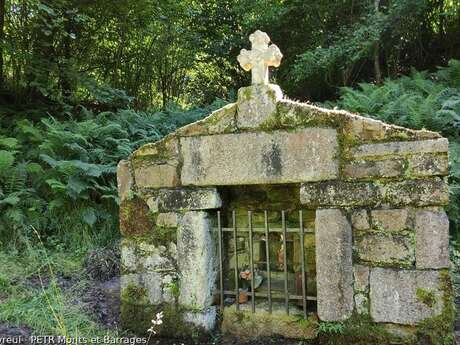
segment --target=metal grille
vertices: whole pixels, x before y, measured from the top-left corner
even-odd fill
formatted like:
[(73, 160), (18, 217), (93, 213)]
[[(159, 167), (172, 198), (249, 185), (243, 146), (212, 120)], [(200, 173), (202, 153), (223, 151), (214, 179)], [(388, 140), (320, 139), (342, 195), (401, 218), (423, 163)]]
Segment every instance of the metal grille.
[[(249, 241), (249, 267), (251, 274), (251, 291), (246, 292), (251, 299), (251, 308), (252, 312), (256, 312), (256, 298), (265, 298), (268, 302), (268, 312), (272, 312), (273, 299), (279, 299), (284, 300), (286, 314), (289, 314), (289, 301), (302, 301), (303, 313), (304, 317), (307, 318), (307, 300), (312, 301), (316, 301), (316, 296), (307, 296), (308, 277), (306, 273), (305, 260), (305, 256), (304, 237), (306, 233), (315, 233), (312, 231), (305, 231), (303, 221), (303, 213), (301, 209), (299, 212), (299, 228), (287, 228), (286, 223), (286, 212), (281, 210), (281, 228), (269, 228), (268, 211), (264, 210), (264, 228), (253, 228), (253, 211), (248, 211), (248, 228), (238, 228), (236, 218), (236, 212), (232, 211), (232, 227), (222, 227), (222, 216), (220, 211), (217, 212), (217, 229), (218, 235), (219, 267), (219, 288), (218, 292), (220, 299), (220, 306), (223, 311), (225, 296), (235, 296), (235, 306), (238, 311), (240, 309), (239, 296), (239, 288), (238, 245), (238, 233), (248, 233)], [(296, 238), (300, 243), (301, 289), (302, 295), (294, 294), (289, 293), (288, 274), (287, 247), (287, 235), (292, 233), (297, 234)], [(272, 292), (272, 281), (270, 263), (270, 233), (282, 233), (282, 245), (284, 291), (281, 293)], [(265, 235), (266, 268), (267, 292), (255, 292), (254, 257), (254, 252), (253, 243), (254, 233), (261, 233)], [(235, 252), (234, 275), (234, 290), (224, 290), (224, 233), (229, 233), (233, 242)]]

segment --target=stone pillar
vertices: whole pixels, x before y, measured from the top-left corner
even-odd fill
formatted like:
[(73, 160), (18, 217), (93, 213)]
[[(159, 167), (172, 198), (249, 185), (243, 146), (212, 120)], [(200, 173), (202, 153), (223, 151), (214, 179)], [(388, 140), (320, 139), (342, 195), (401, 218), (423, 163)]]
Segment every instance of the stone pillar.
[(191, 211), (185, 212), (179, 224), (177, 237), (178, 261), (178, 266), (180, 274), (180, 285), (179, 304), (188, 311), (185, 316), (188, 321), (209, 330), (213, 328), (215, 324), (216, 314), (216, 307), (212, 307), (212, 293), (214, 289), (217, 275), (217, 254), (215, 237), (212, 232), (212, 226), (209, 213), (202, 211)]
[(316, 212), (316, 248), (317, 290), (317, 306), (319, 318), (323, 321), (341, 321), (350, 317), (353, 311), (354, 304), (353, 299), (353, 278), (352, 255), (352, 233), (351, 226), (342, 211), (338, 209), (318, 209)]

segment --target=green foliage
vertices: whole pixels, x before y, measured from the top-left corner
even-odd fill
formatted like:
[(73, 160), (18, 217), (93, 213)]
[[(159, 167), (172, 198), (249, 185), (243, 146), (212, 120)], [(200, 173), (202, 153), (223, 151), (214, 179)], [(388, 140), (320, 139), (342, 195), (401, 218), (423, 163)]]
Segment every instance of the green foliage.
[[(94, 115), (92, 111), (85, 108), (75, 115), (79, 120), (70, 119), (65, 121), (60, 121), (52, 117), (45, 118), (37, 123), (26, 120), (17, 121), (8, 128), (0, 129), (5, 135), (0, 137), (0, 188), (0, 211), (3, 215), (0, 220), (0, 240), (4, 245), (13, 241), (19, 244), (24, 237), (32, 237), (32, 232), (35, 228), (42, 236), (49, 237), (57, 236), (67, 244), (78, 246), (95, 241), (102, 243), (109, 242), (118, 236), (118, 199), (116, 183), (116, 166), (119, 160), (125, 158), (135, 149), (144, 143), (156, 141), (176, 128), (197, 120), (224, 103), (220, 100), (207, 108), (197, 108), (187, 111), (177, 109), (161, 112), (137, 112), (127, 109), (111, 112), (107, 111)], [(15, 139), (6, 137), (6, 133), (14, 133)]]
[[(326, 78), (326, 82), (335, 82), (337, 79), (337, 75), (342, 75), (344, 80), (344, 84), (349, 84), (352, 73), (353, 66), (364, 59), (372, 56), (376, 41), (377, 43), (385, 27), (384, 16), (369, 9), (367, 14), (361, 21), (357, 22), (350, 26), (345, 26), (332, 38), (336, 43), (326, 47), (320, 46), (299, 55), (293, 67), (292, 75), (296, 82), (301, 82), (312, 77), (319, 78)], [(336, 66), (340, 66), (342, 70), (338, 71)]]
[(198, 1), (186, 0), (115, 0), (80, 1), (74, 0), (5, 0), (5, 22), (0, 31), (0, 39), (4, 35), (4, 44), (0, 46), (4, 57), (0, 65), (0, 78), (4, 83), (3, 87), (16, 107), (29, 102), (62, 106), (79, 102), (98, 103), (102, 98), (112, 104), (129, 100), (138, 108), (160, 107), (164, 109), (172, 102), (184, 105), (207, 104), (217, 97), (225, 97), (231, 92), (248, 83), (250, 77), (238, 68), (236, 58), (241, 48), (249, 46), (248, 35), (256, 29), (266, 30), (285, 55), (283, 64), (273, 75), (289, 96), (305, 99), (322, 100), (335, 96), (336, 86), (353, 85), (357, 82), (397, 76), (408, 71), (413, 66), (419, 69), (430, 69), (450, 59), (459, 57), (460, 45), (457, 39), (460, 29), (459, 1), (398, 0), (384, 1), (345, 0), (341, 1), (221, 0)]
[(456, 240), (452, 242), (451, 250), (450, 255), (450, 257), (452, 265), (452, 277), (453, 281), (454, 293), (457, 298), (460, 297), (460, 246), (459, 242)]
[(317, 338), (315, 344), (328, 345), (344, 345), (348, 344), (365, 345), (372, 345), (407, 344), (405, 345), (413, 344), (410, 339), (402, 339), (404, 338), (392, 334), (385, 329), (383, 325), (375, 323), (369, 315), (363, 315), (353, 314), (349, 319), (343, 322), (321, 322), (319, 325), (318, 340)]
[(424, 128), (439, 132), (449, 139), (450, 182), (450, 203), (448, 207), (448, 213), (451, 223), (452, 234), (457, 236), (460, 229), (460, 60), (450, 60), (448, 67), (440, 68), (436, 73), (420, 72), (413, 70), (409, 76), (403, 76), (397, 79), (388, 79), (381, 85), (362, 83), (356, 89), (348, 87), (340, 88), (340, 99), (336, 102), (326, 104), (329, 106), (336, 106), (390, 123), (416, 129)]
[[(409, 72), (412, 67), (420, 69), (435, 69), (433, 62), (439, 64), (441, 55), (445, 62), (451, 58), (458, 58), (459, 45), (449, 45), (446, 40), (454, 40), (459, 31), (458, 23), (455, 18), (459, 18), (459, 1), (445, 2), (436, 2), (425, 0), (403, 0), (383, 1), (377, 0), (371, 2), (357, 1), (344, 1), (336, 7), (325, 3), (316, 11), (325, 13), (325, 18), (316, 29), (320, 31), (303, 52), (299, 52), (289, 68), (289, 77), (296, 85), (297, 89), (302, 86), (313, 89), (311, 93), (315, 98), (324, 97), (324, 93), (330, 95), (336, 86), (349, 86), (361, 81), (373, 81), (380, 84), (385, 77), (393, 78)], [(429, 47), (437, 47), (438, 57), (433, 59), (423, 53)]]
[(342, 334), (344, 330), (345, 327), (343, 323), (337, 322), (321, 322), (320, 324), (319, 322), (318, 333), (321, 334)]

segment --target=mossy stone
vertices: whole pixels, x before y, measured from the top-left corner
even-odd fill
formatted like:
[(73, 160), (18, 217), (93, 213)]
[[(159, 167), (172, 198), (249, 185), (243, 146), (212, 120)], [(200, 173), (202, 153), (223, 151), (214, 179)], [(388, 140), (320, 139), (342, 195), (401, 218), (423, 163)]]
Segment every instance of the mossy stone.
[(305, 320), (300, 315), (287, 315), (283, 312), (272, 312), (271, 314), (265, 311), (260, 311), (253, 313), (248, 310), (237, 310), (233, 307), (229, 307), (224, 310), (223, 316), (222, 329), (224, 333), (230, 333), (242, 338), (253, 338), (279, 336), (296, 339), (311, 339), (316, 337), (317, 331), (317, 318), (313, 315)]
[(153, 232), (154, 226), (154, 217), (145, 201), (137, 196), (122, 201), (120, 207), (120, 232), (126, 237), (142, 235)]

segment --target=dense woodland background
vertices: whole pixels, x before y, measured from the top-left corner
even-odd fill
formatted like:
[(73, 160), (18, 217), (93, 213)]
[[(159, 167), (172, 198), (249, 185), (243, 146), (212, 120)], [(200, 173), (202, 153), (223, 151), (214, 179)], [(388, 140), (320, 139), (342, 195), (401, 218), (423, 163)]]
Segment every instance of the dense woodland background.
[[(0, 0), (0, 247), (7, 249), (0, 257), (2, 267), (22, 257), (27, 258), (27, 269), (0, 270), (0, 288), (18, 293), (9, 305), (0, 304), (0, 319), (25, 322), (36, 328), (48, 330), (65, 323), (49, 319), (49, 325), (25, 312), (34, 310), (30, 303), (40, 303), (40, 296), (29, 299), (10, 277), (42, 267), (38, 257), (58, 255), (60, 262), (71, 253), (82, 259), (90, 249), (115, 243), (118, 237), (118, 200), (116, 186), (116, 163), (141, 144), (156, 140), (178, 127), (203, 117), (211, 111), (234, 99), (238, 88), (250, 84), (250, 73), (244, 73), (237, 64), (236, 57), (240, 49), (249, 46), (248, 35), (257, 29), (265, 30), (285, 55), (281, 67), (273, 71), (272, 78), (290, 98), (343, 108), (386, 121), (414, 128), (425, 128), (438, 131), (450, 139), (451, 203), (448, 211), (451, 222), (452, 243), (456, 249), (460, 222), (460, 60), (460, 16), (460, 0), (208, 0)], [(453, 260), (460, 263), (460, 252), (453, 250)], [(41, 244), (43, 252), (30, 251)], [(69, 264), (68, 269), (78, 269), (78, 265)]]

